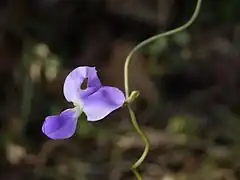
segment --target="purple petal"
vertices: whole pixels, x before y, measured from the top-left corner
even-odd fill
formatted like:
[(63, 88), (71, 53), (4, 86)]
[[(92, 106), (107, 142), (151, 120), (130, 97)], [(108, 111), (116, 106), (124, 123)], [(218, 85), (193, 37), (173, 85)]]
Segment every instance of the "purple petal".
[[(84, 67), (79, 67), (75, 69), (67, 76), (65, 80), (63, 89), (64, 95), (67, 101), (70, 102), (77, 102), (81, 101), (82, 98), (91, 94), (98, 90), (101, 86), (100, 80), (99, 79), (97, 75), (97, 71), (96, 71), (95, 67), (91, 67), (83, 66)], [(86, 78), (88, 78), (88, 82), (87, 87), (85, 90), (80, 89), (81, 85)]]
[(89, 96), (84, 98), (83, 101), (84, 107), (83, 105), (83, 110), (87, 116), (87, 119), (90, 121), (95, 121), (99, 120), (103, 118), (113, 111), (121, 107), (123, 104), (125, 100), (125, 97), (123, 93), (118, 89), (114, 87), (103, 87), (93, 94)]
[(77, 121), (79, 115), (76, 109), (68, 109), (64, 111), (59, 115), (51, 116), (46, 117), (46, 118), (42, 127), (42, 132), (50, 138), (53, 139), (66, 139), (72, 136), (74, 133), (76, 129)]

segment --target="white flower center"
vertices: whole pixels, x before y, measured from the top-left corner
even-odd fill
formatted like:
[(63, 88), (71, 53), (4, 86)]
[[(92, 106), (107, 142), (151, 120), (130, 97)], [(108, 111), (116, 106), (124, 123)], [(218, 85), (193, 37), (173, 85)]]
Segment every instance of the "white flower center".
[(75, 102), (73, 103), (75, 107), (76, 108), (74, 108), (77, 113), (78, 116), (80, 116), (83, 111), (83, 104), (80, 102)]

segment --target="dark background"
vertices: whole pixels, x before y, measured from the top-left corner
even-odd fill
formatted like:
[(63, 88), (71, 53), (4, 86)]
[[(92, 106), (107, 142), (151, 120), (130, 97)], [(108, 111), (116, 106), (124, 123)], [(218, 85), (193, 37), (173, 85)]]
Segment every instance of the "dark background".
[[(52, 141), (42, 134), (41, 126), (46, 116), (57, 113), (70, 106), (63, 97), (62, 88), (65, 76), (73, 69), (82, 65), (96, 66), (103, 84), (115, 86), (123, 90), (123, 67), (126, 56), (136, 44), (153, 35), (182, 25), (192, 16), (197, 0), (31, 0), (0, 0), (0, 154), (0, 180), (95, 180), (99, 179), (120, 180), (130, 180), (135, 178), (130, 170), (131, 165), (141, 154), (144, 147), (131, 125), (126, 108), (120, 109), (101, 121), (88, 124), (85, 118), (81, 117), (78, 130), (71, 139), (63, 141)], [(240, 72), (240, 0), (203, 0), (203, 5), (198, 18), (189, 29), (168, 38), (163, 38), (145, 47), (135, 55), (130, 67), (130, 89), (140, 91), (141, 95), (133, 106), (139, 122), (151, 141), (151, 150), (148, 157), (139, 169), (146, 180), (240, 180)]]

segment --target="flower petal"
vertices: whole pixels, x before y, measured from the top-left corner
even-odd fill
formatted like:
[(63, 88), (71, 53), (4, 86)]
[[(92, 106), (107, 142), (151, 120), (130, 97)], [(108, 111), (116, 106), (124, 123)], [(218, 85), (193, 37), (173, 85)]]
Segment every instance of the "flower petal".
[(83, 110), (87, 116), (87, 119), (90, 121), (95, 121), (99, 120), (103, 118), (113, 111), (121, 107), (123, 104), (125, 100), (125, 97), (123, 93), (118, 89), (114, 87), (105, 87), (107, 86), (100, 88), (98, 91), (83, 99), (84, 107), (83, 105)]
[[(97, 71), (96, 71), (95, 67), (82, 66), (75, 69), (71, 72), (69, 74), (66, 78), (64, 83), (63, 92), (65, 97), (68, 102), (77, 102), (77, 103), (81, 102), (82, 97), (88, 96), (88, 95), (93, 93), (101, 87), (101, 84), (99, 79), (97, 75)], [(87, 77), (88, 81), (87, 87), (84, 91), (80, 88), (83, 82)]]
[(45, 121), (42, 127), (42, 132), (50, 138), (53, 139), (66, 139), (72, 136), (74, 133), (76, 129), (77, 121), (79, 114), (79, 113), (76, 108), (72, 109), (68, 109), (64, 111), (59, 115), (51, 116), (46, 117)]

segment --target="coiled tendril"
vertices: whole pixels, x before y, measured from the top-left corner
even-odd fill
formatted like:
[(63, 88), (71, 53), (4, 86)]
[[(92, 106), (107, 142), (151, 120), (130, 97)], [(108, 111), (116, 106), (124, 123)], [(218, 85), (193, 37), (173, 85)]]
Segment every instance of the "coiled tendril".
[(132, 171), (138, 180), (142, 180), (142, 176), (140, 174), (137, 169), (142, 163), (145, 159), (149, 151), (150, 147), (150, 143), (147, 136), (146, 135), (141, 129), (137, 122), (136, 117), (131, 107), (131, 103), (136, 99), (140, 92), (134, 91), (129, 95), (129, 65), (131, 60), (134, 53), (144, 46), (154, 41), (163, 37), (166, 37), (177, 33), (187, 28), (194, 22), (197, 17), (199, 13), (202, 2), (202, 0), (197, 0), (197, 4), (194, 12), (191, 18), (183, 25), (179, 27), (169, 31), (155, 35), (143, 41), (134, 47), (132, 50), (126, 58), (124, 68), (124, 80), (125, 94), (127, 101), (127, 108), (128, 108), (132, 124), (134, 128), (139, 135), (143, 141), (145, 145), (145, 148), (141, 156), (131, 167)]

